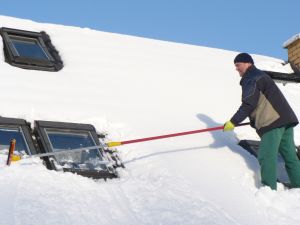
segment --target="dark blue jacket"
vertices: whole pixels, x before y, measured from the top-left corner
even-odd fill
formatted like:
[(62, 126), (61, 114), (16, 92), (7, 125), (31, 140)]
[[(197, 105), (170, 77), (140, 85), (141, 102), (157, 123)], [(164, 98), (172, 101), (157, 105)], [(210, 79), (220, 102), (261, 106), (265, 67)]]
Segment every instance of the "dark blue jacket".
[(242, 104), (238, 110), (231, 119), (231, 122), (236, 125), (240, 123), (248, 116), (250, 120), (251, 126), (255, 128), (259, 136), (261, 136), (266, 132), (272, 129), (281, 127), (286, 126), (294, 126), (298, 124), (298, 120), (295, 114), (280, 90), (272, 79), (267, 74), (262, 71), (258, 69), (253, 65), (246, 72), (241, 79), (240, 84), (242, 87)]

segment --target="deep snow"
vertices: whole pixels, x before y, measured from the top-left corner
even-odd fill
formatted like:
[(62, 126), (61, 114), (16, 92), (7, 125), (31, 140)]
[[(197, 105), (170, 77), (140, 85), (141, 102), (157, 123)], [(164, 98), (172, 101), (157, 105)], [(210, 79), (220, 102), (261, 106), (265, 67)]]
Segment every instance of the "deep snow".
[[(277, 192), (259, 186), (259, 166), (256, 159), (236, 144), (238, 139), (259, 139), (250, 127), (241, 127), (232, 132), (219, 131), (118, 147), (126, 168), (119, 170), (121, 178), (108, 181), (96, 181), (72, 174), (49, 171), (42, 164), (41, 159), (28, 159), (13, 163), (9, 168), (5, 166), (5, 155), (0, 155), (0, 224), (7, 225), (110, 224), (161, 224), (165, 225), (202, 224), (209, 225), (220, 224), (300, 224), (300, 189), (285, 190), (280, 184)], [(0, 16), (0, 26), (35, 31), (45, 30), (60, 53), (65, 64), (64, 69), (56, 73), (18, 69), (4, 62), (3, 51), (0, 55), (1, 80), (0, 87), (1, 116), (23, 118), (31, 122), (35, 120), (53, 120), (86, 123), (92, 123), (100, 131), (109, 133), (109, 140), (117, 141), (218, 126), (229, 119), (239, 106), (241, 93), (238, 73), (234, 70), (233, 59), (236, 52), (108, 33), (82, 28), (40, 23), (8, 17)], [(300, 106), (297, 102), (300, 95), (300, 84), (278, 84), (300, 118)], [(255, 55), (254, 60), (259, 68), (290, 72), (289, 66), (282, 66), (283, 60)], [(299, 146), (300, 132), (299, 125), (295, 130), (295, 140)], [(0, 49), (4, 48), (0, 40)]]

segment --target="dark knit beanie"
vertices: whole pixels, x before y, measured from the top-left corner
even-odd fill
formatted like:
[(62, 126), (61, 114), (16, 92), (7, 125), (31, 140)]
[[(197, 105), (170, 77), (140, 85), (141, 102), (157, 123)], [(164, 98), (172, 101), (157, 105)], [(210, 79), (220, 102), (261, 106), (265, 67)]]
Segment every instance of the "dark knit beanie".
[(245, 63), (249, 63), (254, 64), (254, 62), (251, 56), (247, 53), (241, 53), (237, 55), (234, 60), (234, 63), (238, 63), (240, 62)]

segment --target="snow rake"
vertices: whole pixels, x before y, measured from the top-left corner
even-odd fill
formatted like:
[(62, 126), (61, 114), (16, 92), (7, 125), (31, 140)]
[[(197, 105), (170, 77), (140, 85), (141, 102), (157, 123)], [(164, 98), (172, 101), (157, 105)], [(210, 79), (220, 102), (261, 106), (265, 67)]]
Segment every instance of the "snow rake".
[[(89, 151), (97, 148), (101, 148), (105, 147), (102, 145), (106, 145), (109, 148), (123, 145), (141, 142), (151, 141), (159, 139), (171, 138), (172, 137), (182, 136), (194, 134), (198, 133), (209, 132), (218, 130), (222, 130), (224, 128), (224, 124), (223, 126), (220, 126), (202, 129), (183, 132), (175, 133), (164, 135), (155, 136), (143, 138), (124, 141), (118, 142), (106, 142), (108, 143), (98, 145), (74, 149), (56, 149), (52, 152), (43, 153), (25, 156), (24, 159), (41, 157), (45, 157), (54, 156), (64, 153), (78, 152), (85, 151)], [(22, 157), (17, 155), (12, 154), (8, 158), (13, 160), (11, 161), (17, 161), (21, 159), (22, 159)], [(247, 123), (243, 123), (236, 125), (236, 127), (248, 125), (250, 124), (248, 121)], [(103, 161), (102, 164), (109, 164), (109, 161)], [(15, 142), (10, 143), (14, 149)]]
[[(224, 124), (223, 126), (220, 126), (208, 128), (197, 130), (188, 131), (184, 132), (174, 133), (165, 135), (155, 136), (144, 138), (130, 140), (117, 142), (109, 142), (105, 144), (109, 147), (114, 147), (123, 145), (127, 144), (131, 144), (133, 143), (150, 141), (160, 139), (169, 138), (179, 136), (189, 135), (198, 133), (214, 131), (218, 130), (222, 130), (224, 128)], [(235, 126), (236, 127), (248, 125), (251, 124), (248, 122), (246, 123), (242, 123)]]

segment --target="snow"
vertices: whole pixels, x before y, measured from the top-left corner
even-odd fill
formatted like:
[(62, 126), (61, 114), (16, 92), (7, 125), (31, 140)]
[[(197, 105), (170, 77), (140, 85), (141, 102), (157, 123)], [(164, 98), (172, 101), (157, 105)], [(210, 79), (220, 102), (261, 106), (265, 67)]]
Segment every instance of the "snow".
[(255, 65), (259, 68), (266, 71), (280, 72), (282, 73), (293, 74), (294, 72), (292, 68), (291, 67), (290, 63), (288, 63), (286, 64), (274, 61), (262, 61), (264, 62), (259, 62)]
[(296, 41), (300, 38), (300, 34), (297, 34), (293, 36), (285, 42), (283, 43), (283, 47), (286, 48), (291, 44)]
[[(121, 146), (118, 148), (126, 168), (118, 170), (121, 178), (107, 181), (97, 181), (73, 174), (47, 170), (40, 159), (29, 158), (14, 163), (9, 167), (5, 166), (6, 155), (0, 154), (0, 225), (39, 225), (126, 224), (130, 225), (139, 224), (187, 225), (196, 224), (212, 225), (217, 224), (300, 224), (300, 189), (286, 190), (280, 183), (277, 192), (260, 186), (259, 167), (256, 159), (236, 144), (239, 139), (258, 139), (256, 133), (249, 127), (239, 127), (233, 132), (225, 132), (219, 131)], [(233, 60), (237, 52), (168, 42), (97, 31), (86, 28), (70, 27), (59, 25), (37, 23), (32, 21), (0, 16), (1, 26), (36, 31), (44, 30), (49, 34), (54, 45), (59, 50), (65, 66), (60, 72), (49, 72), (26, 70), (14, 67), (4, 62), (3, 54), (0, 54), (1, 81), (0, 88), (1, 116), (23, 118), (33, 123), (34, 120), (49, 120), (84, 123), (92, 123), (99, 131), (108, 133), (110, 140), (119, 141), (218, 126), (230, 118), (240, 104), (240, 95), (239, 76), (234, 67)], [(299, 84), (278, 85), (300, 118), (300, 106), (298, 102), (300, 91)], [(259, 68), (272, 70), (276, 67), (288, 72), (288, 67), (283, 68), (282, 60), (254, 54), (254, 60)], [(295, 141), (299, 146), (300, 132), (298, 125), (295, 130)]]

